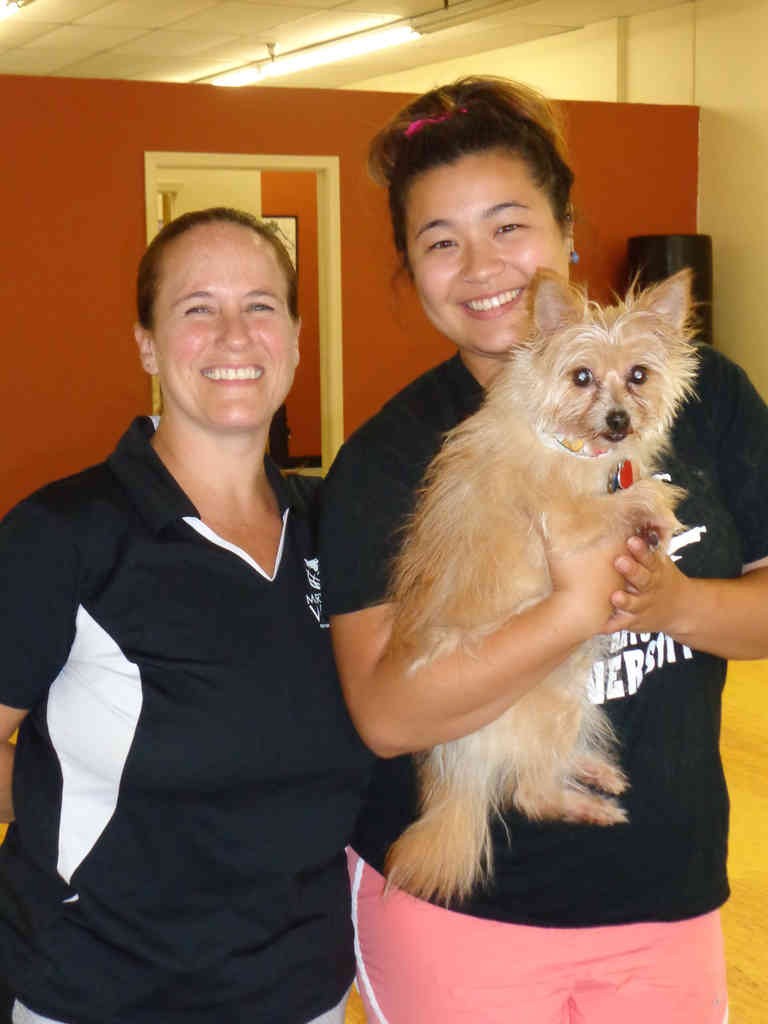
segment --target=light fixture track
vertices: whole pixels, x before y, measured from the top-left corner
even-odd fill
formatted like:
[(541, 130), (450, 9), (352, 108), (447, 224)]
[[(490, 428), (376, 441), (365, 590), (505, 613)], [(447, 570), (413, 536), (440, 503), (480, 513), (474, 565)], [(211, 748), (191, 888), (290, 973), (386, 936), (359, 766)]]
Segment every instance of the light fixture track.
[(295, 73), (362, 55), (419, 38), (419, 33), (414, 30), (407, 19), (399, 19), (383, 25), (327, 40), (283, 53), (278, 52), (276, 43), (267, 43), (268, 59), (252, 62), (195, 80), (200, 83), (230, 86), (257, 84), (272, 78)]
[(443, 0), (443, 6), (413, 16), (409, 19), (411, 24), (420, 34), (425, 35), (451, 28), (491, 14), (516, 11), (533, 4), (536, 0), (453, 0)]
[(383, 25), (328, 39), (279, 54), (276, 43), (270, 42), (265, 44), (268, 54), (266, 59), (248, 62), (215, 74), (196, 79), (198, 83), (232, 86), (259, 84), (272, 78), (290, 74), (333, 63), (417, 39), (423, 35), (454, 27), (488, 14), (517, 10), (530, 5), (534, 0), (443, 0), (442, 5), (405, 19), (397, 19)]

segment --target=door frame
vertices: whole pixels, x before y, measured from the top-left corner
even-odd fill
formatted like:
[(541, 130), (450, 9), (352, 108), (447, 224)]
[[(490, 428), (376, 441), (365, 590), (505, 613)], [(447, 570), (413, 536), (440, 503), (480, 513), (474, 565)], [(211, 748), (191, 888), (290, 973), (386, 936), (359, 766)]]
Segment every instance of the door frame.
[[(318, 316), (320, 373), (321, 444), (322, 474), (326, 473), (344, 439), (343, 418), (343, 391), (340, 178), (339, 160), (338, 156), (304, 155), (236, 154), (145, 151), (145, 207), (147, 244), (157, 235), (157, 195), (160, 178), (184, 168), (237, 169), (250, 169), (254, 171), (309, 171), (315, 173), (317, 186), (318, 284)], [(158, 395), (156, 382), (153, 377), (153, 408), (157, 406)]]

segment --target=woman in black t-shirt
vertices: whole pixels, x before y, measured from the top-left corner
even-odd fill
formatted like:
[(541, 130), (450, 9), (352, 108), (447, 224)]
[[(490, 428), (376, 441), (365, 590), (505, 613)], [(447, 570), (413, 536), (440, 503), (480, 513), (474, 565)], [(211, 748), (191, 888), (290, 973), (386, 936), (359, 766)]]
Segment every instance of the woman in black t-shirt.
[[(524, 336), (526, 286), (539, 265), (567, 274), (572, 245), (571, 174), (551, 108), (539, 94), (501, 79), (471, 78), (431, 91), (406, 106), (373, 141), (372, 173), (388, 190), (395, 245), (430, 321), (458, 346), (458, 355), (410, 384), (346, 442), (327, 480), (321, 554), (326, 568), (326, 604), (344, 690), (355, 724), (380, 759), (353, 845), (353, 899), (358, 935), (358, 981), (372, 1021), (419, 1024), (425, 1021), (623, 1024), (723, 1024), (727, 1003), (718, 908), (728, 895), (725, 867), (728, 803), (718, 749), (721, 692), (727, 659), (768, 656), (768, 410), (740, 370), (710, 348), (702, 351), (697, 393), (680, 411), (664, 471), (689, 494), (678, 515), (687, 526), (666, 554), (653, 552), (638, 538), (555, 561), (553, 593), (486, 638), (471, 655), (460, 651), (411, 670), (387, 645), (392, 609), (386, 602), (388, 569), (425, 470), (449, 429), (476, 410), (504, 355)], [(611, 827), (531, 822), (509, 810), (493, 826), (495, 874), (489, 884), (449, 910), (396, 891), (381, 899), (385, 852), (418, 813), (411, 754), (477, 730), (500, 715), (583, 640), (597, 633), (612, 633), (611, 654), (592, 671), (590, 699), (603, 705), (620, 740), (622, 765), (632, 785), (624, 800), (630, 823)]]

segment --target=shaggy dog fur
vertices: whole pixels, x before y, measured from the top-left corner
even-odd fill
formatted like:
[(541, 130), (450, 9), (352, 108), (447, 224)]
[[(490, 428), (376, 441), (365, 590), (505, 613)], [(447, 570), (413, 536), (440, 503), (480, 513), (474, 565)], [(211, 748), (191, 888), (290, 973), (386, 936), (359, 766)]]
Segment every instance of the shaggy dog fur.
[[(673, 512), (684, 492), (653, 477), (678, 406), (691, 392), (697, 366), (691, 328), (690, 271), (684, 271), (611, 307), (601, 308), (553, 272), (539, 271), (529, 286), (530, 337), (514, 349), (489, 388), (482, 409), (452, 430), (430, 467), (394, 570), (390, 599), (396, 608), (391, 645), (416, 667), (462, 647), (471, 650), (478, 641), (551, 592), (548, 552), (583, 549), (611, 535), (619, 540), (638, 532), (663, 545), (680, 526)], [(421, 815), (390, 849), (386, 867), (389, 883), (422, 898), (448, 903), (465, 897), (493, 871), (489, 818), (512, 804), (528, 818), (612, 825), (627, 819), (616, 798), (628, 785), (618, 763), (615, 738), (602, 710), (588, 701), (587, 689), (592, 663), (604, 653), (607, 637), (597, 637), (583, 645), (495, 721), (473, 733), (418, 756)]]

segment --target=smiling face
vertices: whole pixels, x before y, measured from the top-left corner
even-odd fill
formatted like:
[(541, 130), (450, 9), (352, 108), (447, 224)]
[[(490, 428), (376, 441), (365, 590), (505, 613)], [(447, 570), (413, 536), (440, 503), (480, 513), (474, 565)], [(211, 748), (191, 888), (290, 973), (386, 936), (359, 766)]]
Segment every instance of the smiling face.
[(458, 346), (463, 362), (483, 385), (490, 380), (507, 351), (519, 343), (527, 332), (528, 319), (525, 289), (538, 267), (547, 267), (567, 277), (571, 244), (570, 232), (557, 222), (546, 194), (535, 184), (524, 161), (505, 150), (490, 150), (461, 157), (458, 161), (428, 170), (414, 180), (408, 192), (406, 212), (407, 251), (410, 270), (424, 310), (434, 325)]
[(291, 386), (298, 361), (299, 322), (291, 316), (288, 306), (288, 283), (271, 244), (248, 228), (233, 223), (217, 222), (197, 225), (169, 243), (162, 257), (151, 328), (137, 326), (134, 333), (146, 372), (159, 374), (163, 397), (163, 422), (167, 429), (193, 426), (209, 431), (254, 431), (267, 433), (271, 417), (283, 402)]

